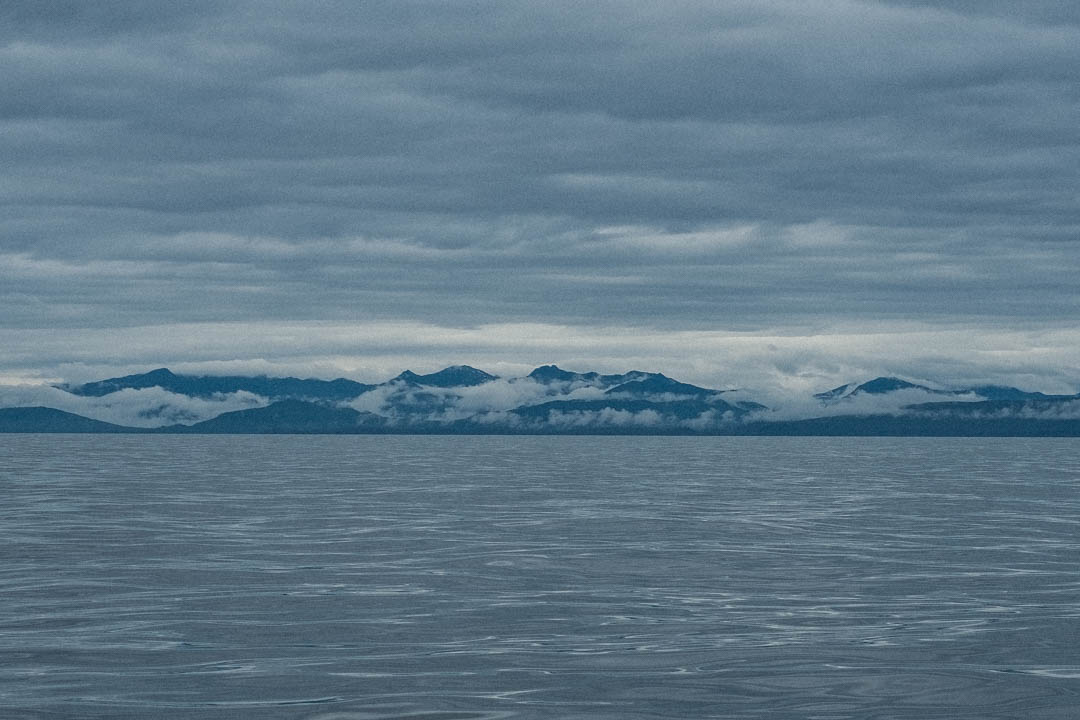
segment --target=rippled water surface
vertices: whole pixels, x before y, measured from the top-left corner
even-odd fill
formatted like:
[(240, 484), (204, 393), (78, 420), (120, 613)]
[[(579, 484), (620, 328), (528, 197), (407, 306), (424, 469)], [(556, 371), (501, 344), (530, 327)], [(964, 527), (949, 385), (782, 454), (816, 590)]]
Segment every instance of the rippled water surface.
[(160, 718), (354, 720), (481, 720), (503, 718), (1077, 718), (1080, 696), (1080, 447), (1076, 440), (739, 438), (6, 436), (0, 436), (0, 716), (4, 718)]

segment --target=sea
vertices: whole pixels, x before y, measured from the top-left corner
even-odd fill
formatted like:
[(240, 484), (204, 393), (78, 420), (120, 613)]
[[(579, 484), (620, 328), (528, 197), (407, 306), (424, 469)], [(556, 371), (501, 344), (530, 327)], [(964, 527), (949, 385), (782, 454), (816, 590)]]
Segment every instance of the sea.
[(977, 719), (1072, 719), (1080, 717), (1080, 440), (1065, 439), (655, 437), (4, 435), (0, 437), (0, 718), (7, 720), (111, 719), (484, 720), (551, 718)]

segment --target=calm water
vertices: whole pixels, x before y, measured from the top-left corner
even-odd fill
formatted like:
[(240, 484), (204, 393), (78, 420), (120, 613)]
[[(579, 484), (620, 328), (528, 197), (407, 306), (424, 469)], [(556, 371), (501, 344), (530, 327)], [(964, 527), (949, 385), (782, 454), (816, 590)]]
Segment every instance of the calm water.
[(670, 438), (24, 436), (0, 435), (0, 718), (160, 718), (354, 720), (479, 720), (505, 718), (1076, 718), (1080, 701), (1080, 443), (1074, 440)]

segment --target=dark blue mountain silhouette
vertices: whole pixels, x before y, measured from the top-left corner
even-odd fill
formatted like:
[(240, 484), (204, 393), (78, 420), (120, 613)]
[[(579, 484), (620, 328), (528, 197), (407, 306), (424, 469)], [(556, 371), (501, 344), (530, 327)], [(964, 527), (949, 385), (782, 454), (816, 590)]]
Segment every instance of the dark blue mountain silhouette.
[(661, 374), (656, 374), (642, 380), (636, 380), (620, 384), (606, 390), (605, 394), (625, 394), (637, 398), (642, 398), (658, 394), (669, 394), (693, 396), (711, 396), (720, 394), (719, 391), (704, 388), (676, 381)]
[[(514, 410), (524, 424), (505, 424), (467, 420), (450, 423), (419, 422), (395, 425), (370, 413), (290, 400), (262, 408), (232, 412), (192, 426), (172, 426), (151, 430), (116, 426), (49, 408), (0, 408), (0, 433), (135, 433), (336, 434), (381, 433), (598, 434), (680, 434), (790, 436), (975, 436), (1080, 437), (1080, 418), (989, 417), (935, 414), (840, 416), (785, 421), (723, 420), (697, 426), (676, 421), (697, 419), (702, 412), (717, 405), (694, 400), (658, 404), (644, 400), (556, 402)], [(636, 413), (653, 409), (665, 422), (657, 425), (567, 425), (549, 422), (551, 412), (600, 411), (606, 409)]]
[(819, 393), (814, 396), (820, 399), (838, 399), (844, 397), (850, 397), (858, 395), (882, 395), (902, 390), (920, 390), (928, 392), (941, 392), (920, 384), (914, 383), (894, 377), (878, 377), (872, 380), (859, 384), (850, 383), (823, 393)]
[(184, 432), (214, 434), (329, 434), (356, 433), (377, 430), (385, 426), (385, 419), (371, 413), (360, 412), (350, 408), (329, 407), (323, 404), (294, 400), (283, 400), (265, 407), (228, 412), (211, 419), (188, 426), (171, 426), (158, 430), (162, 432)]
[(854, 389), (853, 384), (848, 383), (824, 392), (817, 393), (812, 397), (826, 402), (840, 399), (846, 395), (849, 391)]
[(37, 406), (33, 407), (0, 408), (0, 433), (98, 433), (141, 432), (141, 430), (126, 427), (91, 419), (78, 415), (51, 408)]
[(657, 373), (649, 373), (641, 371), (631, 371), (619, 374), (601, 374), (593, 371), (582, 373), (567, 371), (559, 368), (555, 365), (547, 365), (536, 368), (527, 377), (544, 384), (559, 383), (583, 383), (605, 388), (625, 383), (631, 381), (642, 380), (660, 375)]
[[(464, 388), (493, 381), (495, 376), (468, 366), (455, 366), (424, 376), (408, 371), (378, 387), (342, 379), (330, 381), (291, 378), (182, 376), (161, 368), (149, 373), (109, 379), (70, 388), (75, 395), (100, 396), (128, 388), (158, 387), (199, 398), (243, 390), (277, 400), (268, 406), (225, 413), (205, 422), (151, 429), (123, 427), (44, 407), (0, 409), (0, 432), (171, 433), (518, 433), (780, 435), (868, 435), (1079, 436), (1080, 395), (1051, 395), (998, 385), (940, 390), (893, 377), (880, 377), (860, 385), (848, 384), (815, 396), (836, 408), (856, 394), (881, 396), (912, 389), (930, 393), (933, 401), (892, 408), (889, 415), (842, 415), (773, 421), (763, 405), (676, 380), (659, 373), (630, 372), (614, 375), (569, 372), (548, 364), (531, 371), (528, 380), (548, 386), (539, 390), (529, 381), (515, 390), (512, 386), (521, 379), (508, 381), (506, 397), (536, 397), (539, 391), (546, 399), (505, 411), (476, 409)], [(344, 404), (374, 388), (381, 387), (379, 414), (359, 411)], [(169, 404), (142, 409), (142, 417), (176, 416), (176, 409)]]
[(1013, 387), (990, 385), (971, 387), (962, 392), (971, 392), (990, 401), (1006, 401), (1039, 400), (1055, 401), (1076, 399), (1079, 395), (1047, 395), (1040, 392), (1028, 392)]
[(410, 385), (438, 387), (442, 388), (475, 386), (495, 380), (497, 376), (466, 365), (448, 367), (435, 373), (420, 375), (408, 370), (403, 371), (390, 382), (402, 382)]
[(857, 393), (876, 394), (885, 394), (899, 390), (912, 389), (931, 391), (930, 388), (893, 377), (880, 377), (862, 384), (857, 387), (853, 394)]
[(595, 381), (600, 377), (598, 373), (594, 372), (581, 373), (566, 371), (552, 364), (538, 367), (528, 374), (529, 378), (541, 383), (566, 382), (573, 382), (580, 381), (591, 382)]
[(1044, 413), (1059, 407), (1060, 403), (1079, 399), (1080, 395), (1049, 395), (1038, 392), (1030, 392), (1007, 386), (987, 385), (942, 390), (938, 390), (892, 377), (880, 377), (861, 385), (847, 384), (822, 393), (814, 394), (815, 398), (829, 403), (853, 397), (860, 394), (883, 395), (900, 390), (914, 389), (945, 397), (974, 396), (984, 399), (980, 401), (945, 400), (924, 402), (905, 406), (906, 410), (920, 413), (924, 418), (931, 414), (947, 416), (963, 415), (971, 417), (979, 415), (987, 416), (991, 414), (1006, 415), (1022, 412), (1035, 413)]
[(137, 389), (160, 387), (168, 391), (193, 397), (207, 398), (215, 395), (244, 391), (272, 399), (296, 398), (329, 401), (341, 401), (354, 398), (375, 387), (342, 378), (329, 381), (314, 379), (300, 379), (292, 377), (274, 378), (263, 376), (192, 376), (175, 374), (164, 367), (151, 372), (108, 379), (75, 386), (60, 386), (64, 390), (77, 395), (99, 397), (124, 389)]
[(957, 395), (965, 391), (937, 390), (924, 385), (914, 383), (894, 377), (879, 377), (858, 385), (850, 383), (814, 395), (814, 397), (827, 403), (860, 395), (883, 395), (902, 390), (918, 390), (941, 395)]

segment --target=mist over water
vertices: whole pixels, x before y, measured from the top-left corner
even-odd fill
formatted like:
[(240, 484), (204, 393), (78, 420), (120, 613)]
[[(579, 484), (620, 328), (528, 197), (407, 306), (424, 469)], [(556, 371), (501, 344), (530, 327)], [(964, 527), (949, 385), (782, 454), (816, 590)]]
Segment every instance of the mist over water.
[(494, 720), (498, 718), (1072, 718), (1080, 700), (1080, 443), (1066, 439), (312, 436), (82, 436), (6, 435), (0, 441), (0, 705), (9, 720), (176, 718), (342, 720)]

